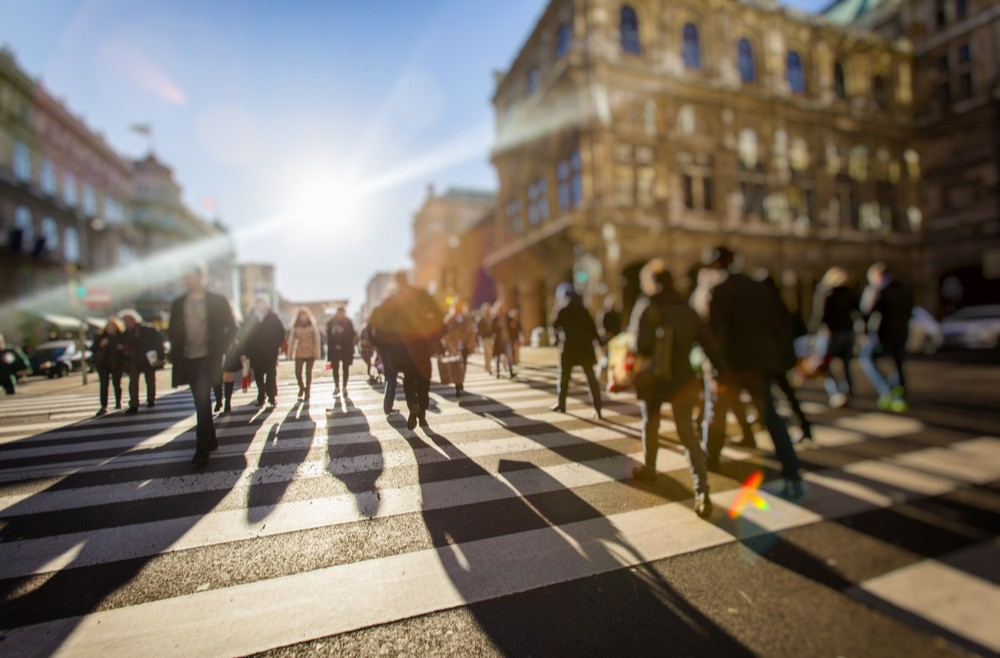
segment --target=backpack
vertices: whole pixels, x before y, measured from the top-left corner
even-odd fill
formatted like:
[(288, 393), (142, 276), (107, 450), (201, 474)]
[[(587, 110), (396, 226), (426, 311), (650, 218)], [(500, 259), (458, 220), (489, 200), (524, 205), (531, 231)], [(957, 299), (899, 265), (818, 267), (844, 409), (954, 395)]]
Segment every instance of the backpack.
[(662, 323), (661, 310), (659, 304), (650, 304), (650, 310), (653, 314), (651, 318), (656, 326), (654, 345), (652, 354), (648, 356), (638, 354), (634, 352), (635, 337), (626, 332), (618, 335), (609, 342), (609, 375), (608, 390), (614, 392), (630, 389), (647, 389), (661, 382), (673, 379), (673, 370), (675, 334), (673, 325)]

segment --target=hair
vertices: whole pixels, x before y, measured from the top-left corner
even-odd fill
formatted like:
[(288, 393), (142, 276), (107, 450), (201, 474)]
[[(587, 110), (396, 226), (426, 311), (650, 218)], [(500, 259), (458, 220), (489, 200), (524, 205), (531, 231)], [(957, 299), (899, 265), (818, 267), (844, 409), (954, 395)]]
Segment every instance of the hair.
[(116, 317), (112, 316), (108, 318), (105, 328), (105, 332), (113, 326), (118, 333), (124, 333), (124, 327), (121, 320)]
[[(294, 326), (298, 327), (315, 326), (316, 324), (314, 316), (308, 307), (300, 306), (296, 311), (295, 315)], [(306, 322), (304, 323), (300, 322), (300, 318), (304, 313), (306, 316)]]
[(119, 312), (118, 316), (124, 321), (126, 318), (130, 317), (134, 319), (138, 324), (143, 322), (142, 316), (136, 310), (132, 309), (126, 309)]
[(662, 290), (673, 289), (674, 285), (673, 276), (667, 268), (665, 260), (661, 258), (652, 258), (640, 271), (640, 288), (645, 295), (650, 296)]
[(824, 288), (831, 289), (844, 285), (848, 281), (848, 276), (846, 270), (840, 267), (835, 266), (828, 269), (821, 280), (821, 284)]
[(400, 270), (395, 273), (394, 278), (397, 285), (401, 287), (409, 285), (409, 273), (405, 270)]

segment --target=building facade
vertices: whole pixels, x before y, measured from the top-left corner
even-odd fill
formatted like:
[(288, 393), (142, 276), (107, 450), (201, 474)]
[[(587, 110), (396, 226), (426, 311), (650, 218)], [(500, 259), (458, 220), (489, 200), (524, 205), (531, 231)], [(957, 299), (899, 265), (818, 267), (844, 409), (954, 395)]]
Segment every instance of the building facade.
[(367, 283), (365, 292), (366, 296), (359, 313), (359, 323), (366, 322), (371, 315), (372, 311), (387, 297), (390, 286), (394, 284), (395, 278), (395, 272), (378, 272), (371, 277)]
[(270, 300), (272, 308), (278, 309), (279, 297), (276, 287), (274, 269), (273, 264), (257, 263), (240, 263), (237, 267), (238, 289), (239, 293), (237, 299), (240, 312), (245, 315), (249, 312), (253, 305), (255, 298), (259, 295), (264, 295)]
[(918, 195), (922, 163), (913, 138), (912, 49), (908, 41), (836, 24), (824, 18), (788, 10), (769, 0), (651, 0), (623, 3), (610, 0), (555, 0), (550, 3), (508, 71), (499, 76), (495, 95), (496, 143), (491, 157), (501, 181), (494, 221), (496, 246), (485, 258), (503, 299), (521, 308), (524, 327), (546, 326), (556, 284), (573, 280), (594, 309), (610, 293), (630, 308), (638, 294), (637, 272), (650, 257), (665, 256), (681, 288), (691, 287), (690, 272), (706, 249), (721, 243), (742, 254), (748, 269), (767, 268), (792, 306), (806, 308), (814, 285), (829, 265), (844, 265), (859, 280), (870, 263), (881, 259), (911, 278), (922, 278), (922, 226)]
[(495, 196), (492, 192), (453, 188), (440, 195), (435, 194), (433, 187), (429, 185), (427, 198), (413, 218), (414, 247), (411, 255), (414, 263), (413, 284), (428, 290), (438, 303), (444, 306), (452, 299), (465, 296), (467, 290), (471, 290), (471, 281), (465, 280), (456, 263), (462, 236), (488, 212), (494, 210)]

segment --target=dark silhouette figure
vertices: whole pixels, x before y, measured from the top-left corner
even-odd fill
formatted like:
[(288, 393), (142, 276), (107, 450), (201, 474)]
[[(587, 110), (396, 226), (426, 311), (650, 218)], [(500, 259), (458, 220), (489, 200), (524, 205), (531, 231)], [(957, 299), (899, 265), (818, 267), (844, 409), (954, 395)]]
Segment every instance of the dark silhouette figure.
[(122, 409), (122, 387), (121, 382), (126, 360), (125, 355), (124, 326), (118, 318), (111, 317), (102, 331), (94, 341), (93, 362), (99, 378), (99, 393), (100, 407), (95, 416), (99, 417), (107, 414), (109, 405), (109, 389), (113, 387), (115, 402), (115, 409)]
[[(833, 267), (828, 270), (817, 287), (814, 299), (813, 314), (810, 329), (815, 333), (825, 329), (826, 333), (827, 345), (824, 357), (824, 365), (826, 372), (824, 383), (831, 407), (838, 408), (847, 404), (853, 396), (854, 389), (851, 371), (851, 362), (854, 358), (855, 340), (855, 323), (859, 315), (859, 296), (851, 287), (847, 286), (847, 272), (841, 268)], [(830, 367), (834, 359), (839, 360), (842, 373), (838, 378)]]
[(346, 309), (342, 306), (337, 309), (335, 314), (328, 322), (326, 327), (328, 358), (330, 364), (335, 385), (334, 396), (342, 394), (347, 396), (349, 369), (353, 362), (354, 349), (356, 341), (356, 336), (353, 324), (346, 314)]
[(601, 402), (600, 389), (594, 369), (597, 363), (595, 350), (600, 339), (593, 319), (570, 283), (562, 283), (557, 290), (557, 296), (561, 304), (555, 315), (552, 326), (559, 336), (560, 352), (560, 378), (557, 392), (558, 400), (550, 409), (565, 413), (570, 378), (574, 367), (579, 365), (583, 370), (589, 386), (591, 401), (596, 419), (601, 417)]
[(124, 351), (129, 377), (129, 406), (125, 413), (137, 413), (139, 408), (139, 377), (145, 377), (147, 407), (155, 407), (156, 391), (156, 367), (164, 362), (165, 354), (163, 338), (155, 328), (143, 323), (142, 319), (136, 311), (127, 310), (120, 314), (126, 326), (123, 338)]
[(253, 309), (247, 320), (250, 324), (243, 348), (245, 356), (249, 359), (254, 375), (257, 391), (256, 406), (264, 405), (265, 396), (270, 407), (276, 406), (277, 388), (276, 374), (278, 356), (285, 339), (285, 331), (282, 322), (270, 307), (270, 302), (267, 296), (261, 295), (255, 300)]
[[(884, 263), (876, 263), (869, 268), (867, 275), (869, 284), (862, 293), (860, 309), (866, 321), (867, 335), (859, 356), (861, 367), (877, 391), (879, 408), (899, 413), (907, 409), (904, 367), (910, 320), (914, 305), (912, 291), (893, 276)], [(887, 378), (880, 370), (876, 362), (883, 357), (891, 359), (893, 368)]]

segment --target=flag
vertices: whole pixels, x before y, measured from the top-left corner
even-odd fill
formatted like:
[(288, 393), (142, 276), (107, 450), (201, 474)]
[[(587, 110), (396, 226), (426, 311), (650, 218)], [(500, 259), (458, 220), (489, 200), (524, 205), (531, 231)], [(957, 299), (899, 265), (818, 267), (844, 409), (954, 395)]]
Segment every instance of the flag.
[(131, 131), (148, 137), (151, 135), (152, 129), (150, 125), (145, 123), (140, 124), (133, 124), (130, 128)]

